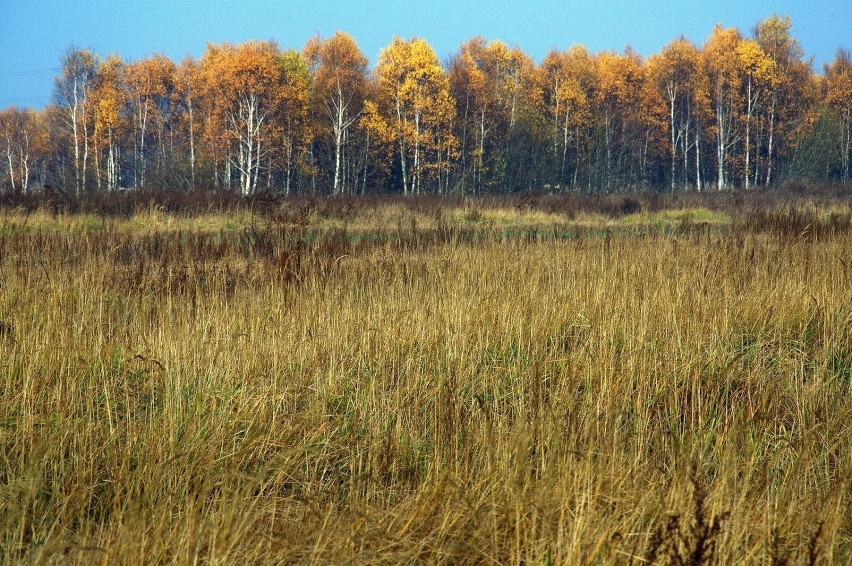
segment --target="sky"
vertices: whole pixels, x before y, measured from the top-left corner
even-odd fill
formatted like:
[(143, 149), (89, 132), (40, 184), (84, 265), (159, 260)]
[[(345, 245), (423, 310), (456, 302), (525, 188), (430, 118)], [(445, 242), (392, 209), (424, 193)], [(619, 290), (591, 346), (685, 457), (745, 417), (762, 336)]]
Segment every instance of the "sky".
[(416, 2), (397, 0), (316, 0), (312, 1), (230, 0), (42, 0), (0, 0), (0, 108), (13, 106), (41, 108), (50, 101), (53, 77), (57, 74), (62, 55), (71, 45), (90, 49), (103, 56), (117, 52), (126, 62), (160, 52), (178, 62), (186, 56), (201, 57), (207, 43), (275, 39), (282, 48), (300, 48), (313, 36), (329, 37), (339, 29), (352, 35), (373, 65), (394, 36), (425, 38), (443, 61), (449, 58), (464, 40), (479, 36), (517, 46), (539, 62), (553, 48), (563, 49), (581, 43), (594, 52), (612, 49), (620, 51), (629, 44), (644, 57), (660, 51), (665, 44), (682, 35), (700, 45), (710, 34), (715, 24), (738, 28), (747, 36), (756, 23), (774, 14), (792, 16), (792, 32), (819, 73), (840, 47), (852, 49), (852, 0), (767, 1), (763, 0), (648, 0), (644, 1), (514, 0), (423, 0)]

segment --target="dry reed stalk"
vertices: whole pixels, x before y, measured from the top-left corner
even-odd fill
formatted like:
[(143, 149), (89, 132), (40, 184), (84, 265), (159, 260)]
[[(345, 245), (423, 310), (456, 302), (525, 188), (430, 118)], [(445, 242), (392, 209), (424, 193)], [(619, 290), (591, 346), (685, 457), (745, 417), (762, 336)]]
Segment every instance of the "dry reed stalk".
[(746, 563), (849, 560), (852, 552), (850, 493), (852, 477), (852, 301), (848, 281), (852, 231), (831, 220), (805, 234), (771, 227), (793, 216), (758, 217), (723, 231), (680, 223), (655, 232), (565, 233), (543, 229), (511, 237), (454, 226), (412, 228), (403, 210), (402, 234), (373, 226), (373, 237), (360, 239), (343, 230), (312, 234), (307, 227), (273, 224), (235, 231), (169, 230), (142, 233), (113, 226), (77, 231), (0, 230), (0, 317), (15, 328), (14, 340), (0, 340), (0, 502), (0, 560), (5, 563), (63, 560), (69, 563), (259, 562), (598, 563)]

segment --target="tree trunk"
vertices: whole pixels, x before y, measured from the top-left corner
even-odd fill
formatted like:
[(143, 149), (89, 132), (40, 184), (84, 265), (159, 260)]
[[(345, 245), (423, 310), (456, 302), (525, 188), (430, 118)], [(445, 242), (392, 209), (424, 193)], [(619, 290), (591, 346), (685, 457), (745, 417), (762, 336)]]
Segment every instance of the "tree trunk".
[(84, 191), (86, 188), (86, 183), (87, 165), (89, 153), (89, 145), (88, 126), (85, 114), (85, 106), (84, 104), (83, 127), (83, 143), (84, 149), (83, 153), (82, 174), (82, 187)]
[(79, 109), (79, 104), (78, 85), (75, 79), (73, 90), (73, 104), (69, 110), (71, 119), (72, 132), (74, 144), (74, 148), (75, 186), (75, 192), (78, 196), (81, 192), (80, 152), (78, 115)]
[(850, 150), (852, 150), (852, 109), (846, 109), (844, 118), (845, 126), (845, 141), (844, 146), (842, 149), (842, 166), (843, 170), (842, 177), (842, 181), (844, 185), (849, 182), (850, 158)]
[(21, 185), (23, 193), (28, 193), (28, 189), (30, 173), (29, 152), (29, 135), (26, 129), (23, 132), (23, 142), (21, 145), (19, 154), (21, 170)]
[(717, 153), (718, 165), (717, 188), (720, 191), (726, 187), (725, 170), (725, 165), (726, 155), (725, 144), (726, 136), (724, 118), (724, 114), (721, 103), (717, 103), (716, 113), (717, 125)]
[(6, 136), (7, 144), (6, 154), (8, 165), (11, 187), (12, 192), (16, 192), (15, 177), (15, 169), (14, 165), (13, 160), (14, 153), (12, 149), (11, 136), (11, 132), (7, 129)]
[(776, 97), (773, 94), (770, 116), (769, 132), (768, 151), (767, 157), (768, 161), (766, 184), (767, 187), (771, 186), (772, 181), (773, 163), (773, 146), (774, 136), (775, 114)]
[(751, 119), (754, 103), (754, 98), (752, 94), (753, 87), (751, 77), (749, 77), (747, 84), (747, 101), (746, 124), (745, 147), (745, 188), (747, 191), (750, 187), (750, 151), (751, 145), (750, 141)]
[(702, 190), (701, 165), (700, 138), (700, 127), (697, 127), (696, 130), (695, 148), (696, 148), (695, 158), (696, 174), (696, 190), (700, 193)]
[(147, 128), (148, 108), (147, 99), (137, 110), (137, 128), (138, 132), (137, 151), (137, 169), (136, 184), (138, 188), (144, 188), (145, 182), (146, 164), (145, 145)]
[(420, 126), (420, 121), (421, 117), (419, 111), (415, 115), (415, 131), (414, 154), (413, 174), (412, 185), (412, 193), (419, 194), (421, 190), (420, 179), (421, 160), (420, 159), (420, 139), (421, 135)]
[(335, 165), (333, 187), (333, 194), (336, 195), (340, 194), (341, 190), (341, 158), (343, 135), (343, 110), (342, 106), (338, 105), (336, 113), (336, 119), (333, 127), (335, 139)]
[(405, 136), (403, 128), (402, 112), (400, 95), (398, 92), (396, 100), (397, 122), (398, 128), (400, 161), (403, 184), (403, 194), (407, 196), (409, 192), (408, 187), (407, 169)]
[(188, 103), (189, 121), (190, 162), (191, 182), (191, 188), (195, 190), (195, 164), (196, 160), (195, 155), (194, 126), (193, 107), (190, 99)]
[(676, 156), (675, 113), (675, 92), (672, 86), (669, 86), (668, 90), (670, 106), (670, 132), (671, 154), (671, 160), (670, 173), (671, 177), (670, 184), (671, 191), (674, 192), (676, 187), (675, 177), (676, 173)]

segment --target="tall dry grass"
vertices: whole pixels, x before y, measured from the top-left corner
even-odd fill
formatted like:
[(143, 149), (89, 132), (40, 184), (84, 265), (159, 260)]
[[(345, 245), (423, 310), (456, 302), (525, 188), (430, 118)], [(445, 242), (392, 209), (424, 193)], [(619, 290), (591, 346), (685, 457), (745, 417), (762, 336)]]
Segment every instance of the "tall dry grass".
[(343, 229), (318, 236), (291, 222), (228, 231), (190, 230), (138, 231), (107, 223), (90, 229), (45, 230), (6, 225), (0, 232), (0, 557), (3, 563), (493, 563), (497, 564), (658, 563), (843, 563), (852, 560), (852, 234), (849, 224), (816, 216), (806, 230), (787, 230), (792, 213), (774, 212), (747, 218), (722, 231), (683, 222), (666, 231), (600, 232), (532, 230), (512, 237), (439, 225), (429, 231), (407, 222), (354, 238)]

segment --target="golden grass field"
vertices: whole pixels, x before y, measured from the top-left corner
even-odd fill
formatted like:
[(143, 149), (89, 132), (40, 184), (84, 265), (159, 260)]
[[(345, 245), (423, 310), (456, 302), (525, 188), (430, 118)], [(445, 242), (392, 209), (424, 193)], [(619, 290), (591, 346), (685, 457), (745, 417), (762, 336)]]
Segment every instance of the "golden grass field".
[(769, 212), (738, 217), (703, 209), (642, 213), (615, 218), (468, 205), (428, 212), (391, 203), (338, 218), (285, 210), (261, 217), (250, 211), (181, 216), (151, 207), (125, 219), (6, 210), (0, 214), (0, 558), (2, 564), (398, 564), (839, 564), (852, 562), (852, 232), (849, 209)]

